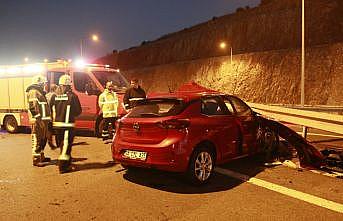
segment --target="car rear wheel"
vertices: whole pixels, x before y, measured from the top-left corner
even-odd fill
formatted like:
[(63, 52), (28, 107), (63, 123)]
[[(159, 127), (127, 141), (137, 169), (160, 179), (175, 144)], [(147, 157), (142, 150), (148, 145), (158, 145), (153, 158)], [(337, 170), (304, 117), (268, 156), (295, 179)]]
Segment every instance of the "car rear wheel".
[(201, 185), (209, 181), (209, 180), (212, 175), (214, 167), (214, 156), (213, 152), (209, 149), (205, 147), (200, 147), (194, 151), (191, 157), (189, 167), (187, 172), (187, 176), (190, 182), (195, 185)]
[(6, 130), (10, 133), (16, 133), (18, 130), (18, 124), (16, 119), (14, 118), (16, 117), (11, 116), (7, 116), (4, 121), (4, 126)]

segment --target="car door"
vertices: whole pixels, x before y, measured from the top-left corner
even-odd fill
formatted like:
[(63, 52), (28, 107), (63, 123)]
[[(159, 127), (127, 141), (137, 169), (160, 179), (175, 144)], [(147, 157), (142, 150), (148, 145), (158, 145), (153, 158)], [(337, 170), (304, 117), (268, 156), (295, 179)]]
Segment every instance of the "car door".
[(97, 116), (97, 106), (98, 94), (100, 94), (100, 91), (92, 79), (87, 73), (83, 72), (73, 72), (72, 75), (74, 91), (78, 97), (80, 101), (82, 107), (82, 111), (81, 116), (77, 117), (76, 126), (77, 128), (90, 129), (94, 129)]
[(224, 160), (232, 157), (235, 153), (237, 143), (238, 129), (236, 125), (234, 116), (228, 109), (225, 105), (222, 98), (219, 96), (207, 96), (202, 98), (201, 103), (201, 112), (204, 118), (204, 126), (210, 138), (215, 143), (219, 150), (222, 156), (220, 160)]
[(249, 106), (240, 99), (234, 96), (225, 96), (224, 101), (229, 107), (229, 102), (232, 106), (232, 108), (236, 117), (238, 121), (238, 123), (241, 129), (242, 143), (238, 150), (238, 154), (250, 154), (256, 151), (256, 140), (258, 125), (252, 110)]

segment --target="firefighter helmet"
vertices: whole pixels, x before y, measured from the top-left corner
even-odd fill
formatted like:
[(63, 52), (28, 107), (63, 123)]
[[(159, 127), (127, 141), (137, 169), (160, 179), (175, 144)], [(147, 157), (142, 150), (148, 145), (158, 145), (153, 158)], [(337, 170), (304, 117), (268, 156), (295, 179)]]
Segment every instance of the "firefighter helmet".
[(32, 80), (32, 84), (43, 85), (41, 84), (47, 83), (47, 80), (45, 76), (41, 75), (37, 75), (33, 77)]
[(71, 77), (68, 75), (62, 75), (59, 80), (59, 85), (71, 85), (72, 81), (71, 83)]

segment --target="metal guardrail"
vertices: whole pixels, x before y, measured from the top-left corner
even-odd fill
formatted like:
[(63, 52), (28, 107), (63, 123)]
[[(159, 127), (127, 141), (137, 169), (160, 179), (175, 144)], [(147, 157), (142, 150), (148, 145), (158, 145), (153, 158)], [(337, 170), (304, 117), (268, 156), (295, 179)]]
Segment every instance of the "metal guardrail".
[(328, 113), (337, 114), (343, 115), (343, 106), (339, 106), (321, 105), (307, 105), (303, 106), (299, 105), (283, 104), (269, 104), (272, 106), (277, 106), (294, 109), (306, 110), (320, 112)]
[(314, 128), (334, 133), (343, 134), (343, 115), (324, 113), (315, 111), (303, 110), (293, 108), (289, 108), (272, 105), (268, 105), (252, 103), (247, 102), (248, 105), (256, 112), (269, 118), (272, 118), (277, 120), (286, 122), (307, 127)]

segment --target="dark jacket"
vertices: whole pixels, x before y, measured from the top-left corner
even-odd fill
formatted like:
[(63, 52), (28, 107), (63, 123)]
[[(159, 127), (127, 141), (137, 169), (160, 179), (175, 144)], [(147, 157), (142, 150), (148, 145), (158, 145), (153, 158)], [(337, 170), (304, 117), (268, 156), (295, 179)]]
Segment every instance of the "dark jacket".
[(50, 106), (52, 111), (53, 125), (54, 128), (71, 128), (75, 126), (75, 117), (79, 116), (81, 114), (82, 110), (80, 102), (76, 94), (75, 94), (70, 90), (64, 93), (60, 94), (53, 94), (51, 98)]
[(132, 108), (135, 106), (136, 106), (138, 100), (141, 100), (146, 98), (146, 94), (144, 90), (139, 86), (137, 89), (132, 87), (128, 88), (125, 93), (123, 101), (126, 109), (131, 108)]
[(33, 84), (34, 85), (31, 85), (26, 89), (29, 108), (30, 121), (34, 123), (36, 119), (39, 119), (49, 121), (51, 120), (51, 113), (45, 95), (45, 93), (41, 87), (37, 85)]

